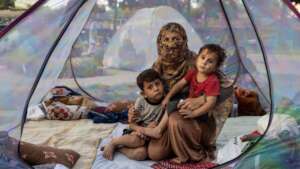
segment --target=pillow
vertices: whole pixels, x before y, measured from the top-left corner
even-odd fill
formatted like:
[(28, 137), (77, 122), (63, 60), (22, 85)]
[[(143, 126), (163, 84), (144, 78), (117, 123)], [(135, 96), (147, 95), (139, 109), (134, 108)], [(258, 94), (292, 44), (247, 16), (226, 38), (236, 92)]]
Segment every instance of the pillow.
[(241, 116), (261, 116), (266, 114), (266, 113), (261, 106), (257, 92), (251, 90), (238, 87), (236, 87), (234, 92), (237, 100), (238, 102), (238, 115)]
[(15, 139), (9, 136), (7, 132), (5, 131), (0, 131), (0, 168), (3, 169), (30, 169), (31, 167), (25, 163), (24, 162), (19, 156), (18, 151), (18, 144), (19, 142)]
[(134, 102), (127, 100), (123, 100), (121, 101), (117, 101), (112, 103), (108, 105), (105, 111), (108, 112), (122, 112), (129, 109), (127, 108), (135, 103)]
[(20, 154), (22, 159), (26, 162), (31, 165), (36, 165), (47, 164), (56, 163), (61, 164), (69, 168), (72, 168), (75, 164), (79, 158), (80, 156), (78, 153), (72, 150), (66, 149), (60, 149), (47, 146), (45, 146), (35, 145), (30, 143), (24, 142), (20, 142)]
[(83, 118), (87, 115), (87, 108), (82, 106), (82, 107), (75, 105), (66, 105), (62, 103), (58, 102), (52, 102), (49, 106), (45, 107), (46, 113), (47, 111), (46, 117), (47, 119), (52, 120), (75, 120)]

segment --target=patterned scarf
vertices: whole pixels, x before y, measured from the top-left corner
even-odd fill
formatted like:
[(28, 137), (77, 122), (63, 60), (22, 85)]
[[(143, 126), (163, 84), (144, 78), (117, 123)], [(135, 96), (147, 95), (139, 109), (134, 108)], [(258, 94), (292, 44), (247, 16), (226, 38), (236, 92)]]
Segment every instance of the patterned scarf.
[(188, 42), (186, 33), (184, 29), (180, 24), (176, 23), (169, 23), (162, 27), (160, 31), (157, 39), (158, 57), (153, 66), (153, 69), (160, 73), (160, 74), (170, 88), (184, 76), (189, 68), (191, 68), (194, 64), (194, 56), (195, 54), (188, 49), (187, 40)]

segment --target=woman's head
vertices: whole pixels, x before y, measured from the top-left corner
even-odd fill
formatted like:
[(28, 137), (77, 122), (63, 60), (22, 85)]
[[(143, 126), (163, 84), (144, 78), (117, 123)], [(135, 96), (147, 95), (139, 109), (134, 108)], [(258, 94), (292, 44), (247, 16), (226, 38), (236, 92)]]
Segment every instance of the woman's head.
[(180, 24), (176, 23), (168, 23), (162, 27), (160, 31), (157, 40), (158, 55), (162, 57), (163, 60), (176, 62), (178, 58), (182, 58), (182, 51), (186, 51), (188, 49), (187, 44), (187, 37), (186, 33), (184, 29)]
[(221, 47), (219, 45), (213, 44), (208, 44), (206, 45), (205, 45), (200, 49), (196, 59), (196, 66), (197, 70), (203, 73), (208, 74), (216, 72), (223, 63), (226, 58), (225, 50)]

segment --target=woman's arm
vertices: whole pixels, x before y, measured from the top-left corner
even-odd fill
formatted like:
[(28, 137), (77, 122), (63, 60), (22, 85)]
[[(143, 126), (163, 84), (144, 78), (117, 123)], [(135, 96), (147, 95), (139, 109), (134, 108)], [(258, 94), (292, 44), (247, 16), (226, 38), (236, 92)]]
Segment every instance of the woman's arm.
[(207, 96), (206, 98), (206, 102), (200, 107), (192, 111), (186, 110), (187, 109), (181, 110), (183, 109), (179, 110), (179, 112), (182, 116), (183, 115), (184, 118), (193, 118), (198, 117), (205, 114), (206, 113), (214, 107), (216, 103), (217, 99), (217, 97), (215, 96)]

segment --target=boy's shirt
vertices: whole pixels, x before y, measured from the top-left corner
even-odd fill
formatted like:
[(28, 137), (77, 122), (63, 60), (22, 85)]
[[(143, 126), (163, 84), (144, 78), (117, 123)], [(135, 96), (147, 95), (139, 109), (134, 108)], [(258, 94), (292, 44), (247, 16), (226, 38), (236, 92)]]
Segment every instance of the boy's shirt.
[(139, 111), (140, 112), (140, 116), (138, 118), (137, 123), (141, 123), (141, 125), (145, 127), (150, 123), (154, 121), (158, 123), (160, 120), (163, 114), (162, 107), (161, 108), (161, 103), (157, 104), (152, 104), (143, 97), (141, 96), (140, 96), (136, 99), (135, 106), (134, 104), (135, 109)]

